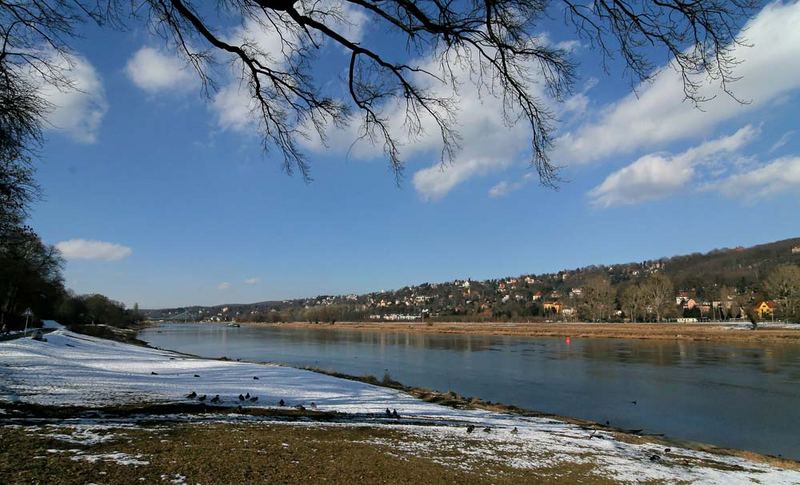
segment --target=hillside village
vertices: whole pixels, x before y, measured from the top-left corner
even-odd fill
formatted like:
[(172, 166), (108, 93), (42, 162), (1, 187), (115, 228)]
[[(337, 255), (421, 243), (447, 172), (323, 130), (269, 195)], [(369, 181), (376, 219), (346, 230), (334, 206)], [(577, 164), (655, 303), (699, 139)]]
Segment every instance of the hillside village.
[(705, 254), (696, 254), (625, 264), (592, 266), (543, 274), (530, 274), (479, 281), (466, 278), (440, 283), (424, 283), (395, 290), (363, 294), (323, 295), (311, 298), (211, 307), (194, 307), (144, 311), (152, 320), (281, 322), (286, 321), (326, 322), (364, 320), (381, 321), (458, 320), (481, 321), (695, 321), (729, 319), (753, 319), (796, 318), (798, 294), (779, 292), (772, 280), (778, 272), (785, 280), (800, 272), (800, 238), (746, 248), (719, 249)]

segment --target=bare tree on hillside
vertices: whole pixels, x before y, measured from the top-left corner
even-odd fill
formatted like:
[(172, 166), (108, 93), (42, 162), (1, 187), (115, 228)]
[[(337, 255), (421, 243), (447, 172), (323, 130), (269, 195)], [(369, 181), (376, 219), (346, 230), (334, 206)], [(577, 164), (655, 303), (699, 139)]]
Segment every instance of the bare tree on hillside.
[(668, 277), (660, 273), (656, 273), (647, 278), (641, 285), (641, 290), (645, 300), (655, 313), (657, 322), (661, 322), (665, 312), (667, 312), (674, 302), (674, 290), (673, 285)]
[(770, 273), (764, 282), (764, 289), (768, 296), (776, 301), (781, 313), (781, 317), (796, 319), (800, 318), (800, 266), (794, 265), (784, 265), (776, 268)]

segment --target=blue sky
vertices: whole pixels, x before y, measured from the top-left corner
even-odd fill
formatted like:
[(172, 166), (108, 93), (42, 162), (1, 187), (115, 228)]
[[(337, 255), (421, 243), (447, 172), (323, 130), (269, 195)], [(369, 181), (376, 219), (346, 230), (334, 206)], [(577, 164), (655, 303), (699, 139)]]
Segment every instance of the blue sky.
[[(545, 272), (591, 264), (621, 262), (797, 237), (800, 226), (800, 36), (800, 3), (777, 1), (750, 19), (745, 35), (752, 47), (738, 49), (740, 80), (734, 86), (738, 96), (751, 102), (742, 106), (721, 95), (698, 110), (681, 101), (681, 84), (668, 68), (632, 96), (629, 81), (616, 70), (605, 74), (592, 47), (581, 44), (557, 21), (542, 26), (549, 38), (571, 48), (580, 65), (574, 96), (555, 108), (560, 118), (553, 161), (564, 167), (558, 191), (539, 186), (529, 166), (525, 128), (502, 126), (494, 101), (463, 89), (459, 117), (464, 146), (451, 167), (440, 170), (435, 132), (405, 146), (406, 173), (399, 188), (378, 148), (361, 144), (351, 148), (353, 130), (332, 130), (329, 149), (311, 141), (306, 144), (314, 181), (308, 184), (282, 173), (278, 154), (262, 152), (257, 134), (233, 80), (207, 100), (191, 72), (144, 29), (118, 32), (89, 28), (77, 45), (73, 75), (82, 92), (46, 92), (55, 106), (37, 172), (45, 197), (34, 206), (31, 222), (47, 242), (59, 245), (66, 257), (66, 284), (79, 293), (100, 292), (126, 303), (149, 307), (241, 302), (388, 289), (421, 282)], [(317, 69), (319, 78), (336, 81), (346, 60), (336, 47), (326, 46)], [(388, 41), (371, 24), (356, 22), (354, 34), (379, 46)], [(231, 38), (248, 29), (232, 25)], [(704, 88), (713, 95), (719, 87), (712, 84)]]

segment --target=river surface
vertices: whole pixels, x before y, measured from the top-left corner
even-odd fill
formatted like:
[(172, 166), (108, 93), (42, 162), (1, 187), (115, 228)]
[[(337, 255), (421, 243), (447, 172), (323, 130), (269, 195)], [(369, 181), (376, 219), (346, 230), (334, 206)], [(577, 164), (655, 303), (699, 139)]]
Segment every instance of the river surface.
[(166, 324), (144, 330), (139, 337), (157, 347), (208, 357), (220, 357), (303, 366), (312, 366), (353, 375), (389, 376), (407, 385), (435, 389), (565, 416), (587, 419), (626, 429), (642, 429), (650, 433), (663, 433), (670, 437), (800, 459), (800, 345), (779, 343), (728, 343), (613, 339), (539, 338), (345, 330), (247, 327), (231, 328), (215, 324)]

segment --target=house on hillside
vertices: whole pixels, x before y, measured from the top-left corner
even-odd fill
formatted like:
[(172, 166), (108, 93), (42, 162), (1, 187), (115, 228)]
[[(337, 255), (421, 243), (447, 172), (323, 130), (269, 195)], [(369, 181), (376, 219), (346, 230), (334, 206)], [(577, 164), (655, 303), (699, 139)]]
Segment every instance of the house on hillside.
[(534, 293), (533, 298), (532, 296), (533, 301), (537, 301), (542, 299), (543, 295), (544, 294), (540, 291), (536, 291), (538, 292)]
[(676, 295), (675, 297), (676, 301), (676, 305), (680, 305), (682, 306), (686, 304), (688, 300), (692, 299), (693, 296), (691, 292), (687, 291), (679, 291)]
[(555, 301), (545, 302), (543, 306), (545, 313), (550, 312), (557, 314), (561, 313), (563, 306), (561, 302)]
[(793, 248), (792, 246), (791, 253), (794, 254), (800, 254), (800, 246), (794, 246)]
[(754, 307), (754, 312), (761, 318), (770, 318), (774, 316), (774, 312), (777, 306), (774, 301), (762, 301)]

